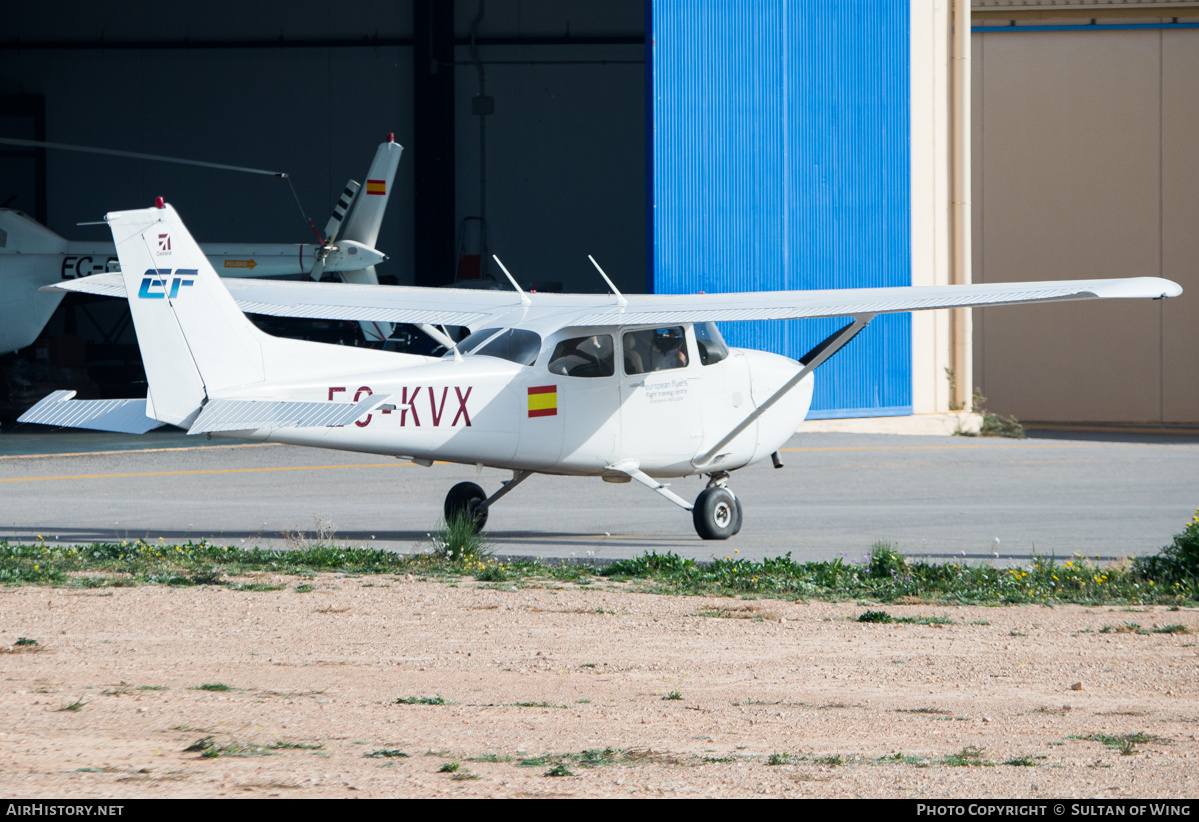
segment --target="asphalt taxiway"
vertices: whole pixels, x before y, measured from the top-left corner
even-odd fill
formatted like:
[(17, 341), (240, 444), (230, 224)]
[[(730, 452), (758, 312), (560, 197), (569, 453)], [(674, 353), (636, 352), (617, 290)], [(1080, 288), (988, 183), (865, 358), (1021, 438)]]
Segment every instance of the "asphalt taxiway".
[[(907, 435), (799, 433), (781, 451), (785, 468), (775, 471), (768, 461), (734, 473), (731, 486), (744, 503), (745, 523), (741, 534), (727, 542), (704, 542), (695, 535), (689, 514), (637, 484), (613, 485), (594, 479), (535, 476), (493, 507), (486, 532), (499, 555), (610, 559), (667, 551), (702, 559), (718, 554), (754, 559), (791, 553), (794, 560), (860, 558), (878, 540), (890, 541), (909, 556), (1014, 563), (1035, 554), (1110, 559), (1156, 551), (1180, 531), (1199, 505), (1199, 439), (1175, 437), (1036, 437), (1024, 441)], [(427, 550), (447, 491), (456, 481), (473, 480), (492, 493), (509, 473), (441, 463), (427, 468), (392, 458), (227, 440), (199, 441), (174, 430), (135, 437), (24, 426), (0, 432), (0, 539), (67, 543), (140, 539), (174, 541), (203, 539), (233, 546), (296, 547), (323, 537), (339, 544), (409, 552)], [(703, 487), (704, 479), (674, 480), (671, 489), (691, 500)]]

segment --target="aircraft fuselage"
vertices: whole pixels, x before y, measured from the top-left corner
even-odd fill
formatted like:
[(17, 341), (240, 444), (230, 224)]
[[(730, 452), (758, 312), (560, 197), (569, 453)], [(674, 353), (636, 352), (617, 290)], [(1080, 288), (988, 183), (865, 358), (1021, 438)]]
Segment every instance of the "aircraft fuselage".
[[(406, 357), (403, 367), (287, 384), (273, 382), (254, 391), (244, 387), (228, 393), (240, 399), (268, 398), (307, 402), (357, 402), (372, 396), (390, 396), (383, 408), (347, 426), (319, 428), (287, 428), (227, 434), (241, 438), (555, 474), (604, 476), (622, 482), (626, 477), (608, 467), (629, 458), (655, 478), (697, 474), (698, 459), (801, 368), (793, 359), (754, 350), (729, 349), (727, 358), (703, 365), (691, 326), (686, 326), (687, 365), (652, 372), (628, 374), (616, 355), (614, 372), (605, 376), (569, 376), (549, 370), (551, 356), (562, 340), (603, 333), (619, 340), (624, 329), (566, 329), (547, 338), (533, 364), (526, 366), (491, 356), (469, 355), (460, 360)], [(736, 469), (769, 456), (789, 438), (806, 415), (812, 397), (811, 375), (726, 446), (705, 471)]]

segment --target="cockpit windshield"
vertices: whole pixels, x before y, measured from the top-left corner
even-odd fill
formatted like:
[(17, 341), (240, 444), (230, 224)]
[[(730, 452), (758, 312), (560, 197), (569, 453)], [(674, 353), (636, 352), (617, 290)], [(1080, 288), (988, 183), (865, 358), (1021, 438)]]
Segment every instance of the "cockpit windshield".
[(701, 362), (704, 366), (716, 364), (728, 357), (729, 351), (717, 327), (711, 322), (694, 323), (694, 331)]
[[(541, 347), (541, 337), (534, 332), (516, 328), (488, 328), (474, 332), (458, 344), (458, 350), (464, 355), (481, 355), (495, 357), (526, 366), (532, 365), (536, 360)], [(453, 358), (452, 351), (443, 356), (447, 358)]]

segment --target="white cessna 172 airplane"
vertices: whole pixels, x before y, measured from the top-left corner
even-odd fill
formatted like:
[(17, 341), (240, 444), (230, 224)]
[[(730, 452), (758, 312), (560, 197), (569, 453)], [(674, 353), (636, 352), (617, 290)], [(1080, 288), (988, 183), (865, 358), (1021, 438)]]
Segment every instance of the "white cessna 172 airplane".
[[(348, 283), (378, 284), (374, 265), (388, 258), (374, 248), (403, 148), (390, 135), (378, 148), (368, 172), (364, 196), (359, 196), (361, 185), (352, 179), (347, 183), (327, 225), (323, 244), (204, 244), (199, 247), (215, 269), (226, 277), (252, 278), (306, 275), (318, 281), (325, 271), (337, 273)], [(18, 211), (0, 209), (0, 356), (33, 344), (65, 295), (60, 289), (47, 292), (41, 286), (119, 269), (116, 251), (110, 243), (67, 240)], [(388, 323), (365, 322), (360, 325), (367, 340), (383, 341), (392, 334)]]
[[(741, 529), (741, 504), (727, 486), (730, 472), (774, 455), (809, 412), (815, 369), (880, 313), (967, 306), (1101, 298), (1163, 298), (1181, 294), (1178, 284), (1159, 278), (689, 295), (622, 295), (610, 284), (612, 295), (551, 294), (335, 284), (220, 280), (173, 208), (159, 200), (157, 207), (108, 214), (122, 271), (65, 282), (50, 287), (128, 298), (149, 382), (145, 400), (73, 400), (74, 391), (54, 392), (19, 418), (23, 422), (141, 433), (168, 422), (197, 433), (408, 457), (425, 466), (439, 460), (512, 470), (513, 478), (492, 495), (470, 482), (454, 485), (444, 502), (447, 519), (465, 510), (483, 527), (490, 506), (533, 474), (582, 475), (642, 484), (691, 512), (696, 530), (704, 539), (726, 539)], [(242, 310), (275, 315), (467, 326), (474, 332), (440, 358), (273, 338), (249, 323)], [(853, 320), (797, 361), (768, 352), (726, 348), (714, 321), (852, 316)], [(710, 477), (693, 505), (675, 494), (661, 480), (696, 474)]]

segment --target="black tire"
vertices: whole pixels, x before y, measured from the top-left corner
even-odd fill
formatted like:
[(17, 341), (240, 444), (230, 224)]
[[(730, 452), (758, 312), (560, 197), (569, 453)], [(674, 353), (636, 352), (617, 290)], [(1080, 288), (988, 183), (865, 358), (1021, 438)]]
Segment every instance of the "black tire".
[(734, 527), (732, 533), (735, 536), (740, 532), (743, 520), (743, 512), (742, 505), (739, 498), (735, 498), (735, 518)]
[(470, 513), (475, 519), (477, 529), (482, 530), (486, 523), (488, 516), (488, 510), (485, 504), (487, 496), (483, 489), (474, 482), (462, 482), (452, 487), (446, 497), (444, 505), (444, 517), (448, 523), (464, 512)]
[(696, 531), (701, 538), (707, 540), (725, 540), (736, 533), (740, 525), (739, 506), (732, 492), (723, 487), (713, 487), (704, 490), (697, 498), (693, 508), (693, 521)]

